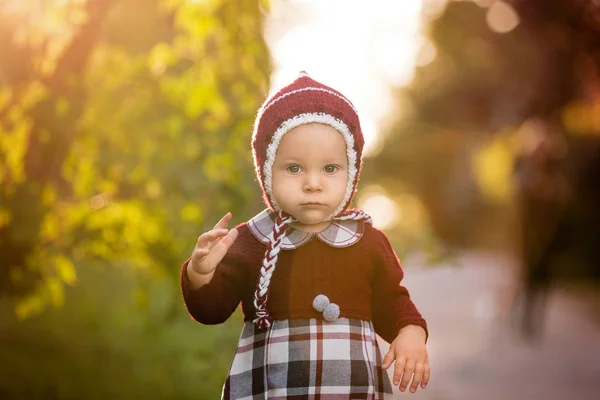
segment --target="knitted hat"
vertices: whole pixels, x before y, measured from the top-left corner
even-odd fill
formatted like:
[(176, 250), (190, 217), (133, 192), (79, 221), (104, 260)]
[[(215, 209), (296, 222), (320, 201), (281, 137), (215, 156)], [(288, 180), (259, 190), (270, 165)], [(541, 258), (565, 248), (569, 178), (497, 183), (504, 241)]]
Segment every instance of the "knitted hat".
[(349, 177), (346, 192), (342, 203), (331, 217), (337, 216), (341, 212), (349, 207), (356, 189), (359, 175), (362, 164), (362, 155), (364, 140), (358, 116), (355, 108), (347, 98), (335, 90), (310, 78), (306, 72), (301, 72), (299, 77), (294, 81), (280, 90), (263, 104), (258, 113), (254, 128), (252, 143), (255, 168), (263, 193), (263, 198), (267, 206), (274, 211), (281, 211), (274, 198), (272, 188), (272, 169), (275, 159), (276, 152), (283, 136), (292, 129), (304, 124), (313, 123), (322, 123), (330, 126), (342, 134), (346, 145)]
[(275, 201), (272, 186), (272, 170), (277, 150), (283, 136), (294, 128), (304, 124), (317, 123), (328, 125), (335, 129), (342, 135), (345, 142), (348, 162), (348, 181), (345, 195), (342, 202), (329, 218), (336, 220), (365, 220), (370, 223), (370, 216), (359, 210), (347, 211), (357, 187), (359, 175), (362, 164), (362, 154), (364, 141), (357, 112), (351, 102), (339, 92), (310, 78), (307, 73), (301, 72), (298, 78), (280, 90), (265, 102), (259, 110), (255, 123), (252, 141), (253, 155), (256, 172), (263, 192), (263, 199), (270, 210), (278, 213), (274, 224), (273, 233), (269, 238), (254, 297), (254, 305), (256, 309), (256, 317), (254, 321), (260, 328), (269, 327), (272, 319), (267, 310), (268, 287), (278, 258), (279, 252), (289, 224), (296, 221), (292, 216), (285, 214)]

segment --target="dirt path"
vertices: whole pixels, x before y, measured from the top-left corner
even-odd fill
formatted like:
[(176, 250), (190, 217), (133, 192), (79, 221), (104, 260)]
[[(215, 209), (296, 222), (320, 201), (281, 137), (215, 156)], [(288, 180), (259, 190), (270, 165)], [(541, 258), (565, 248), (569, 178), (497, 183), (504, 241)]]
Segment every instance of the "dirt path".
[[(547, 310), (544, 335), (539, 341), (531, 343), (518, 336), (509, 324), (509, 312), (514, 292), (514, 263), (495, 255), (485, 254), (470, 254), (462, 257), (458, 266), (446, 265), (422, 268), (419, 259), (405, 260), (406, 283), (414, 300), (428, 321), (431, 333), (429, 348), (432, 371), (432, 379), (427, 389), (416, 394), (398, 392), (396, 398), (420, 400), (565, 400), (569, 399), (600, 400), (600, 318), (592, 321), (590, 309), (597, 306), (598, 294), (574, 292), (559, 288), (552, 291)], [(381, 350), (388, 350), (384, 343)]]

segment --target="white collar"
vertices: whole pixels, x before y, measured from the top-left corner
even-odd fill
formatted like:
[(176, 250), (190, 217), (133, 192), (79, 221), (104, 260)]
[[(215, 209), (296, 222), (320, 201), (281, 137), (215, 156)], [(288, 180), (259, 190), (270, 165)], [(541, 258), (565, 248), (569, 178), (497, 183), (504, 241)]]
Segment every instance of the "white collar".
[[(364, 233), (365, 220), (343, 220), (341, 221), (334, 221), (326, 228), (323, 231), (316, 233), (307, 232), (288, 227), (287, 233), (281, 244), (281, 248), (285, 250), (293, 250), (307, 243), (315, 236), (324, 243), (337, 248), (341, 248), (350, 246), (358, 242)], [(265, 209), (250, 220), (247, 224), (252, 234), (260, 241), (265, 244), (268, 244), (269, 240), (273, 235), (273, 228), (277, 213), (269, 210)]]

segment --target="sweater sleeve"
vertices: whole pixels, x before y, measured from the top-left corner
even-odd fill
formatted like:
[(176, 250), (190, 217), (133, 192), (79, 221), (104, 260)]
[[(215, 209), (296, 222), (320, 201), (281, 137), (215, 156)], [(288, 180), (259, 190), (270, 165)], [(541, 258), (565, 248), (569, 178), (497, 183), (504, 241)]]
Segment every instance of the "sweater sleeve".
[(221, 262), (217, 267), (211, 281), (207, 284), (197, 289), (191, 289), (187, 271), (187, 266), (191, 259), (184, 262), (181, 272), (181, 289), (184, 303), (191, 317), (202, 324), (213, 325), (225, 322), (232, 314), (240, 303), (247, 275), (248, 255), (246, 250), (251, 243), (252, 237), (246, 224), (238, 226), (238, 236)]
[(404, 274), (397, 256), (385, 234), (375, 228), (371, 228), (375, 237), (374, 243), (375, 259), (375, 277), (374, 281), (372, 311), (374, 328), (379, 336), (389, 343), (395, 339), (401, 329), (408, 325), (419, 325), (423, 327), (428, 338), (428, 330), (426, 322), (411, 299), (408, 290), (401, 284)]

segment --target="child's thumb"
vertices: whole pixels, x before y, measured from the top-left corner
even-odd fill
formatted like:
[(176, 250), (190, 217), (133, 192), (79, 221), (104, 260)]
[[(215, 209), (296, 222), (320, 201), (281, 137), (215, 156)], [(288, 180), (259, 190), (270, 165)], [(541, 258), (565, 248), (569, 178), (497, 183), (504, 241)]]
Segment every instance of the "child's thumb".
[(382, 362), (382, 369), (388, 369), (392, 364), (395, 358), (393, 349), (390, 345), (390, 348), (386, 354)]

